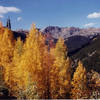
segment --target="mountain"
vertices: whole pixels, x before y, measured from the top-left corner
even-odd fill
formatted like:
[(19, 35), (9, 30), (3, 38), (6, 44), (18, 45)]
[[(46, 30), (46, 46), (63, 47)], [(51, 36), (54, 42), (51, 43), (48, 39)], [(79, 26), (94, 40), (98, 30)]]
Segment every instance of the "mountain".
[(95, 37), (92, 41), (91, 39), (91, 41), (88, 45), (78, 51), (78, 52), (71, 56), (72, 60), (73, 58), (74, 63), (77, 63), (78, 60), (81, 60), (83, 63), (85, 67), (86, 65), (87, 70), (90, 71), (91, 69), (95, 70), (95, 71), (100, 73), (100, 36)]
[(68, 37), (67, 41), (66, 39), (65, 41), (65, 45), (66, 44), (68, 49), (69, 55), (71, 55), (78, 51), (82, 48), (88, 44), (89, 44), (90, 40), (88, 37), (83, 36), (79, 35), (75, 35), (75, 36)]
[(51, 40), (55, 42), (56, 42), (59, 37), (63, 38), (65, 41), (66, 46), (67, 44), (68, 50), (71, 54), (72, 53), (73, 53), (89, 43), (91, 40), (92, 39), (99, 35), (100, 35), (100, 28), (92, 28), (82, 29), (74, 27), (62, 27), (54, 26), (50, 26), (48, 27), (44, 28), (46, 29), (41, 29), (40, 31), (47, 36), (47, 42), (51, 41)]
[(43, 34), (48, 34), (48, 33), (52, 35), (53, 38), (58, 39), (60, 37), (61, 37), (65, 39), (69, 38), (68, 37), (80, 35), (78, 36), (84, 36), (90, 38), (92, 38), (92, 36), (96, 36), (96, 35), (100, 34), (100, 28), (90, 28), (82, 29), (74, 27), (63, 27), (53, 26), (49, 26), (44, 29), (41, 29), (41, 32), (45, 33)]

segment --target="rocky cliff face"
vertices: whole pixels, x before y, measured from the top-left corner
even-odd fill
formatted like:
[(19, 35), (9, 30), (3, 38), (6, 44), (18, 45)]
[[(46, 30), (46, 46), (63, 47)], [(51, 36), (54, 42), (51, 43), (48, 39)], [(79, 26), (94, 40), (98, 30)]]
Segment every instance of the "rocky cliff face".
[(46, 29), (40, 30), (45, 34), (51, 33), (49, 34), (53, 35), (51, 36), (57, 39), (60, 37), (64, 38), (65, 39), (69, 37), (79, 35), (79, 36), (83, 36), (87, 37), (92, 38), (92, 36), (96, 36), (96, 35), (100, 34), (100, 28), (91, 28), (83, 29), (72, 27), (60, 27), (54, 26), (50, 26), (48, 27), (44, 28)]
[(45, 27), (47, 28), (43, 29), (39, 31), (43, 31), (41, 32), (48, 36), (47, 39), (47, 40), (51, 40), (51, 38), (55, 41), (57, 41), (58, 38), (61, 37), (65, 40), (65, 45), (66, 43), (69, 51), (69, 52), (73, 52), (81, 48), (86, 45), (95, 37), (99, 35), (100, 35), (100, 28), (91, 28), (83, 29), (72, 27), (62, 27), (52, 26), (48, 26), (50, 27)]

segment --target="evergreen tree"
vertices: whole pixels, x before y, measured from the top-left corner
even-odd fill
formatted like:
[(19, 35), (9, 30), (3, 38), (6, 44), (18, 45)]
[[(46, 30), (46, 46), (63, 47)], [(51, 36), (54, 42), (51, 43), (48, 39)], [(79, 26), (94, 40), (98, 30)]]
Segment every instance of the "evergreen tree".
[(11, 29), (11, 22), (9, 17), (7, 20), (7, 22), (6, 27), (10, 29)]

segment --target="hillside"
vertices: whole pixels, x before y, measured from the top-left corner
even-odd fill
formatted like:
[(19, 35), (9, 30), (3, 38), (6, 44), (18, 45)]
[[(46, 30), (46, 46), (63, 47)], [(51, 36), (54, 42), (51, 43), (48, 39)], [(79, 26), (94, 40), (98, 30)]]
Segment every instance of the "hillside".
[(75, 54), (71, 57), (74, 61), (75, 59), (75, 63), (79, 60), (81, 60), (84, 64), (89, 72), (90, 69), (92, 69), (100, 73), (100, 36), (99, 36), (95, 38), (90, 42), (90, 43)]

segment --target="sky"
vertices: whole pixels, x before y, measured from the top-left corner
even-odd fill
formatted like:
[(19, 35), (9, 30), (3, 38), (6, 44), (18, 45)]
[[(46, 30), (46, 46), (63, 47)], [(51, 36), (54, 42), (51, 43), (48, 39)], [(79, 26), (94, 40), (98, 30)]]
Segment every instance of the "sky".
[(52, 26), (67, 27), (72, 27), (70, 26), (83, 28), (92, 27), (100, 27), (100, 0), (0, 0), (0, 19), (3, 23), (5, 26), (7, 18), (10, 17), (12, 26), (12, 29), (16, 30), (17, 29), (28, 29), (30, 28), (32, 23), (37, 24), (35, 25), (39, 28), (44, 28), (48, 26)]

